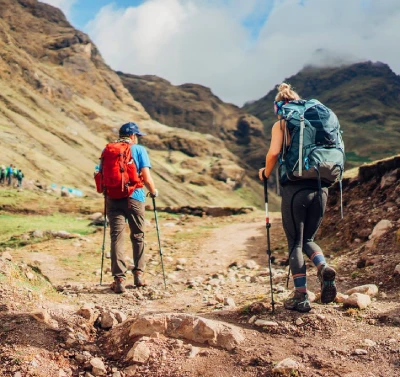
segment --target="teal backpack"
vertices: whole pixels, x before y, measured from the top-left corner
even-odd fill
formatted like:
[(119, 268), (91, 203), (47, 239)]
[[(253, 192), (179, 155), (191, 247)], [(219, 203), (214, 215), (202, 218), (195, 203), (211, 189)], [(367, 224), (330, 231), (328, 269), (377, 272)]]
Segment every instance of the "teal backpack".
[(295, 181), (307, 179), (317, 180), (321, 186), (321, 181), (330, 184), (339, 181), (341, 193), (342, 191), (341, 183), (344, 170), (345, 156), (345, 150), (338, 119), (334, 112), (315, 99), (309, 100), (297, 100), (288, 102), (281, 107), (281, 119), (286, 120), (286, 129), (290, 136), (290, 142), (286, 131), (284, 134), (284, 139), (282, 151), (279, 158), (280, 164), (280, 183), (284, 184), (290, 181)]

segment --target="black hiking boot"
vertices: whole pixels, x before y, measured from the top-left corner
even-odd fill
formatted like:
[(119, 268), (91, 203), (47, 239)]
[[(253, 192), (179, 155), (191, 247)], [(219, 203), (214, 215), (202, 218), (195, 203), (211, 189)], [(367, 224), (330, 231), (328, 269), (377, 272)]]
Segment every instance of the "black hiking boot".
[(139, 270), (135, 270), (133, 271), (134, 279), (134, 285), (137, 287), (143, 287), (147, 286), (147, 285), (143, 278), (143, 271)]
[(115, 277), (114, 280), (114, 281), (111, 285), (111, 290), (118, 294), (124, 293), (126, 291), (124, 282), (124, 278)]
[(337, 290), (335, 282), (336, 272), (333, 268), (325, 264), (318, 272), (317, 276), (321, 284), (321, 303), (326, 304), (333, 302), (335, 299), (337, 294)]
[(295, 292), (284, 302), (284, 307), (289, 310), (293, 310), (304, 313), (310, 311), (311, 309), (310, 302), (308, 298), (308, 294), (306, 293), (301, 292), (297, 291), (293, 291)]

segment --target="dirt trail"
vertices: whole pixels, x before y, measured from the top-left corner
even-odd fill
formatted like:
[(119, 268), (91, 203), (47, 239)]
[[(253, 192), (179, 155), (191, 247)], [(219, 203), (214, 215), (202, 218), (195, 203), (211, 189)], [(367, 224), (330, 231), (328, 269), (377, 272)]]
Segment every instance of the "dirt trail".
[[(56, 248), (64, 247), (63, 253), (68, 256), (78, 252), (72, 244), (62, 240), (50, 241), (35, 246), (35, 254), (27, 247), (18, 253), (21, 260), (36, 254), (41, 261), (41, 271), (51, 271), (51, 277), (56, 279), (55, 285), (62, 285), (69, 305), (75, 303), (75, 309), (85, 302), (104, 309), (120, 310), (129, 316), (147, 313), (174, 312), (194, 314), (231, 323), (239, 327), (247, 340), (232, 352), (200, 346), (207, 349), (206, 356), (189, 358), (183, 354), (176, 355), (175, 361), (141, 367), (139, 376), (214, 376), (261, 377), (273, 375), (271, 371), (274, 365), (281, 360), (290, 357), (301, 364), (298, 376), (383, 377), (399, 376), (400, 333), (397, 326), (400, 322), (400, 304), (381, 293), (367, 310), (346, 310), (340, 304), (321, 305), (313, 302), (313, 310), (307, 314), (286, 311), (281, 304), (290, 292), (285, 289), (286, 270), (278, 263), (284, 258), (286, 249), (284, 236), (279, 216), (272, 218), (271, 245), (276, 261), (274, 265), (274, 293), (277, 304), (275, 315), (269, 310), (270, 296), (266, 249), (266, 231), (258, 215), (244, 215), (224, 219), (165, 219), (161, 223), (161, 227), (168, 286), (164, 291), (157, 244), (154, 238), (149, 238), (148, 288), (138, 289), (130, 287), (124, 295), (114, 295), (105, 283), (101, 287), (94, 281), (99, 279), (93, 275), (90, 281), (82, 277), (82, 271), (54, 265), (54, 258), (44, 256)], [(73, 314), (66, 304), (48, 303), (41, 305), (51, 312), (53, 316), (66, 317)], [(80, 246), (80, 253), (93, 252), (94, 245), (101, 244), (101, 232), (92, 236), (92, 242)], [(314, 268), (309, 268), (309, 286), (311, 290), (318, 291)], [(351, 285), (351, 277), (344, 275), (338, 283), (340, 289)], [(254, 323), (255, 319), (273, 321), (276, 325), (257, 327)], [(112, 279), (108, 273), (103, 280), (108, 283)], [(199, 236), (190, 236), (200, 229)], [(149, 234), (155, 225), (149, 224)], [(357, 354), (357, 349), (363, 349), (362, 354)], [(110, 263), (106, 258), (105, 267)]]
[[(249, 260), (257, 261), (257, 268), (266, 272), (267, 263), (265, 227), (257, 220), (243, 218), (246, 221), (221, 226), (209, 232), (202, 238), (188, 242), (178, 243), (175, 251), (167, 247), (164, 253), (164, 261), (167, 278), (167, 289), (164, 288), (158, 248), (153, 241), (149, 257), (147, 279), (150, 284), (149, 288), (138, 290), (134, 289), (131, 284), (131, 274), (127, 274), (127, 293), (119, 296), (112, 293), (109, 288), (110, 274), (104, 276), (104, 283), (101, 287), (95, 284), (85, 284), (84, 290), (79, 287), (85, 283), (71, 271), (67, 277), (65, 270), (59, 273), (57, 267), (53, 265), (41, 265), (42, 271), (48, 272), (48, 276), (56, 279), (55, 284), (68, 285), (79, 288), (78, 296), (82, 300), (98, 305), (137, 313), (179, 311), (193, 313), (208, 313), (214, 308), (212, 304), (215, 295), (221, 295), (225, 297), (232, 297), (237, 305), (244, 305), (254, 298), (259, 298), (269, 292), (269, 282), (256, 285), (248, 279), (237, 279), (233, 282), (229, 282), (224, 279), (230, 265), (234, 263), (240, 266)], [(273, 241), (282, 237), (280, 226), (280, 219), (278, 215), (272, 220), (273, 226), (277, 227), (271, 237)], [(160, 229), (168, 242), (172, 233), (182, 231), (182, 229), (168, 231), (168, 227)], [(43, 252), (35, 254), (34, 258), (44, 260)], [(245, 278), (247, 270), (250, 274), (251, 269), (244, 269), (240, 276)], [(148, 300), (136, 300), (137, 296), (142, 299), (141, 292), (145, 298), (157, 298)], [(105, 267), (109, 265), (109, 259), (105, 259)], [(211, 285), (206, 283), (212, 279)], [(184, 264), (179, 267), (181, 260)]]

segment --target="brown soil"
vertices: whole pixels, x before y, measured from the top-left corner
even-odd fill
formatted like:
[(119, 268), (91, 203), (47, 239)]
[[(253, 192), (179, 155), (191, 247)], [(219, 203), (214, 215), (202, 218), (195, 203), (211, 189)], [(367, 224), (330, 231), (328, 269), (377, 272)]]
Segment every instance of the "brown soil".
[[(85, 351), (104, 360), (109, 377), (128, 366), (123, 358), (115, 357), (115, 350), (107, 348), (106, 331), (75, 313), (84, 304), (91, 304), (98, 315), (101, 310), (119, 310), (131, 318), (140, 314), (173, 312), (193, 314), (237, 325), (247, 339), (232, 351), (185, 342), (183, 347), (176, 347), (175, 340), (161, 336), (151, 341), (151, 356), (145, 364), (137, 366), (136, 376), (275, 376), (273, 368), (281, 359), (290, 358), (300, 363), (300, 369), (291, 376), (392, 377), (399, 375), (400, 332), (399, 275), (393, 273), (400, 262), (399, 243), (399, 157), (360, 169), (359, 177), (344, 181), (343, 199), (345, 218), (340, 220), (337, 188), (331, 188), (329, 206), (317, 240), (323, 248), (327, 259), (338, 271), (337, 285), (341, 293), (357, 285), (375, 283), (380, 291), (366, 310), (346, 309), (340, 304), (322, 305), (314, 301), (311, 313), (302, 314), (285, 310), (282, 303), (291, 291), (286, 289), (286, 243), (279, 214), (272, 214), (271, 245), (274, 258), (273, 277), (275, 312), (272, 312), (268, 268), (266, 233), (261, 212), (219, 218), (161, 214), (160, 225), (167, 285), (165, 290), (154, 221), (149, 213), (146, 233), (148, 256), (147, 278), (150, 287), (135, 289), (130, 285), (124, 295), (113, 294), (109, 288), (112, 278), (108, 270), (110, 260), (106, 258), (103, 285), (99, 286), (99, 276), (94, 274), (99, 267), (102, 238), (102, 229), (79, 241), (54, 239), (10, 251), (14, 262), (0, 261), (0, 375), (17, 377), (20, 370), (22, 376), (79, 376), (91, 368), (79, 358)], [(368, 240), (373, 228), (381, 220), (390, 220), (391, 228), (378, 239)], [(319, 293), (315, 268), (308, 263), (308, 290)], [(255, 318), (277, 322), (276, 326), (256, 327)], [(193, 345), (200, 348), (196, 357), (188, 357), (188, 351)], [(73, 331), (79, 341), (69, 345), (67, 333)], [(223, 299), (233, 300), (236, 306), (224, 306)], [(30, 272), (35, 285), (26, 284)], [(58, 293), (51, 289), (48, 280), (57, 288)]]
[[(62, 303), (38, 297), (38, 301), (26, 299), (27, 292), (20, 288), (1, 286), (3, 308), (1, 313), (0, 348), (3, 376), (13, 376), (19, 369), (24, 376), (58, 376), (60, 368), (74, 376), (85, 370), (74, 358), (76, 351), (59, 344), (64, 326), (84, 330), (85, 340), (81, 346), (91, 350), (91, 354), (103, 356), (108, 366), (122, 370), (126, 365), (120, 360), (107, 359), (110, 350), (103, 349), (101, 339), (105, 331), (86, 326), (84, 319), (73, 314), (82, 303), (92, 303), (99, 307), (118, 309), (131, 316), (151, 312), (185, 312), (231, 323), (240, 327), (247, 339), (240, 347), (230, 352), (201, 345), (201, 354), (190, 359), (185, 352), (173, 348), (167, 338), (158, 340), (149, 362), (139, 367), (136, 376), (271, 376), (274, 364), (289, 356), (302, 364), (298, 376), (397, 376), (399, 371), (398, 354), (400, 347), (400, 335), (398, 328), (400, 309), (395, 291), (389, 286), (381, 285), (381, 294), (366, 311), (346, 310), (339, 304), (321, 305), (314, 302), (312, 311), (307, 314), (286, 311), (282, 306), (282, 302), (289, 292), (284, 289), (285, 274), (274, 278), (276, 311), (271, 314), (269, 281), (249, 281), (245, 276), (261, 275), (267, 270), (266, 233), (262, 221), (263, 215), (259, 213), (217, 219), (188, 217), (175, 227), (165, 226), (171, 219), (162, 220), (161, 226), (168, 286), (165, 293), (156, 242), (149, 241), (149, 288), (138, 290), (130, 287), (125, 295), (114, 295), (106, 284), (96, 285), (97, 276), (82, 282), (79, 269), (68, 271), (55, 264), (48, 254), (53, 247), (63, 248), (65, 254), (73, 253), (73, 247), (66, 241), (48, 241), (38, 245), (37, 259), (41, 260), (40, 270), (48, 272), (53, 284), (63, 286)], [(225, 272), (235, 263), (242, 277), (232, 282), (226, 281), (216, 289), (204, 284), (190, 288), (189, 280), (198, 277), (203, 280)], [(279, 272), (285, 268), (278, 265), (284, 258), (284, 239), (279, 216), (272, 219), (271, 243), (277, 263), (272, 266)], [(29, 314), (41, 307), (46, 309), (59, 324), (58, 329), (32, 319)], [(176, 233), (193, 231), (201, 227), (208, 228), (205, 239), (193, 238), (177, 240), (172, 246), (171, 241)], [(341, 271), (339, 290), (370, 281), (354, 282), (347, 271), (338, 266)], [(260, 328), (248, 322), (252, 316), (277, 322), (278, 327)], [(237, 308), (225, 307), (214, 300), (216, 295), (233, 298)], [(316, 292), (318, 288), (314, 268), (309, 267), (309, 289)], [(251, 258), (262, 267), (256, 272), (239, 267)], [(186, 258), (183, 270), (175, 271), (176, 258)], [(28, 256), (29, 250), (17, 252), (14, 262)], [(370, 339), (377, 343), (372, 347), (362, 346), (363, 339)], [(353, 355), (356, 348), (367, 349), (368, 355)], [(93, 236), (94, 243), (101, 244), (101, 232)], [(104, 278), (107, 284), (112, 281), (108, 273)], [(302, 323), (296, 322), (301, 317)]]

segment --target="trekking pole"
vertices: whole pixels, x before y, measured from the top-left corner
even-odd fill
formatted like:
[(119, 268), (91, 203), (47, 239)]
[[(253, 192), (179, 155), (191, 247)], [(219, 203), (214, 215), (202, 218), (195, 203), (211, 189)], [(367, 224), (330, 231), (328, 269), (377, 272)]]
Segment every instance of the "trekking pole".
[(161, 261), (163, 276), (164, 283), (165, 289), (167, 288), (166, 283), (165, 273), (163, 260), (163, 256), (161, 243), (160, 238), (160, 234), (158, 222), (158, 217), (156, 207), (155, 197), (152, 197), (153, 207), (155, 218), (157, 234), (159, 247), (159, 250)]
[(268, 261), (270, 276), (271, 299), (272, 310), (272, 314), (274, 314), (275, 310), (275, 304), (273, 294), (273, 286), (272, 273), (271, 258), (270, 237), (270, 229), (271, 225), (269, 221), (268, 197), (268, 184), (267, 186), (268, 180), (263, 173), (264, 195), (265, 207), (266, 215), (266, 219), (267, 241), (267, 249)]
[(102, 285), (103, 273), (104, 258), (105, 252), (105, 243), (106, 237), (107, 219), (107, 214), (106, 216), (107, 209), (107, 205), (106, 194), (104, 194), (104, 220), (103, 235), (102, 254), (101, 265), (100, 282), (100, 286)]
[[(290, 266), (289, 268), (286, 282), (286, 289), (288, 289), (289, 285), (289, 283), (291, 271)], [(290, 255), (289, 258), (290, 260)]]

